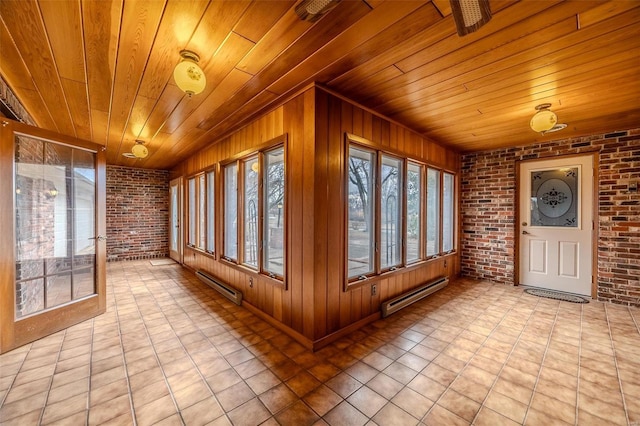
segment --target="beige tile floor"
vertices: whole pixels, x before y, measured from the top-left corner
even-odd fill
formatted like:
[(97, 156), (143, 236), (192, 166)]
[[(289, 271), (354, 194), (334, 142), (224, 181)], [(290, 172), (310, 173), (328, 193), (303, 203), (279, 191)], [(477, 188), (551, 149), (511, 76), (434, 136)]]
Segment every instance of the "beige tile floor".
[(380, 320), (313, 354), (244, 309), (226, 301), (177, 265), (153, 266), (147, 261), (112, 263), (108, 266), (108, 313), (0, 356), (0, 424), (5, 425), (65, 424), (260, 425), (375, 425), (499, 425), (522, 424), (543, 425), (640, 424), (640, 310), (594, 302), (582, 305), (539, 298), (525, 294), (521, 288), (462, 279), (424, 300), (384, 320)]

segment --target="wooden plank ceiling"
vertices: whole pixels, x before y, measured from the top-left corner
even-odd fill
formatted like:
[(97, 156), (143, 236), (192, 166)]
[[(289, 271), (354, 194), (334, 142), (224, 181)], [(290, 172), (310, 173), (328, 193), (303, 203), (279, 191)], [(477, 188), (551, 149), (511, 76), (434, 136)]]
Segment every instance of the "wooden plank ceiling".
[[(640, 120), (640, 1), (532, 1), (490, 0), (494, 18), (477, 32), (461, 38), (457, 35), (448, 0), (345, 0), (314, 24), (300, 20), (295, 13), (296, 0), (261, 1), (89, 0), (1, 0), (0, 5), (0, 73), (39, 126), (106, 145), (109, 164), (168, 169), (195, 151), (213, 142), (314, 81), (318, 82), (435, 140), (462, 152), (481, 150), (638, 127)], [(198, 52), (208, 82), (204, 92), (189, 98), (176, 87), (172, 74), (182, 48)], [(528, 127), (536, 105), (549, 101), (566, 129), (543, 137)], [(144, 160), (127, 159), (121, 155), (129, 151), (137, 138), (145, 141), (151, 154)]]

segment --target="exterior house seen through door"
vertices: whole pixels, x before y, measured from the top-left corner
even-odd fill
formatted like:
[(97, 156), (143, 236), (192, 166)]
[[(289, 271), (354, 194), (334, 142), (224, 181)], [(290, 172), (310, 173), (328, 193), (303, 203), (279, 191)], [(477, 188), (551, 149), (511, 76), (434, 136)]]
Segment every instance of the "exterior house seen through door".
[(594, 200), (593, 192), (594, 178), (593, 155), (522, 162), (519, 166), (519, 222), (517, 228), (519, 235), (519, 284), (588, 296), (592, 296), (594, 240), (593, 222)]

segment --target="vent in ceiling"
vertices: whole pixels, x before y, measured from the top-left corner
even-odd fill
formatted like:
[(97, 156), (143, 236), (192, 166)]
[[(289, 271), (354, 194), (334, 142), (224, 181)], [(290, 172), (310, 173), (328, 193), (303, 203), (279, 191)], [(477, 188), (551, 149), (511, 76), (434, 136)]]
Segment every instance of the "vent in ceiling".
[(296, 6), (295, 11), (298, 16), (303, 20), (311, 22), (315, 22), (332, 9), (338, 4), (340, 0), (304, 0)]
[(463, 36), (476, 31), (490, 20), (492, 16), (490, 7), (489, 0), (450, 0), (452, 10), (452, 14), (455, 22), (457, 31), (459, 36)]

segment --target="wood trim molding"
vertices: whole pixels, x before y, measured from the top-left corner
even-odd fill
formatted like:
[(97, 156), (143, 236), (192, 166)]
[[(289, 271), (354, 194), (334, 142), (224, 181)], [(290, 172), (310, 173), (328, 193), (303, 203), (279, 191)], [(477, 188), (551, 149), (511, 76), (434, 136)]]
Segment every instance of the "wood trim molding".
[(0, 301), (12, 301), (0, 308), (0, 353), (7, 351), (12, 347), (15, 339), (14, 327), (12, 325), (15, 314), (15, 292), (14, 288), (15, 276), (14, 254), (15, 246), (14, 218), (15, 202), (13, 165), (14, 153), (14, 146), (12, 138), (12, 121), (0, 118), (0, 194), (5, 194), (4, 202), (0, 203), (0, 250), (3, 254), (0, 258), (0, 297)]
[(329, 335), (317, 340), (312, 340), (290, 328), (247, 302), (243, 301), (241, 305), (252, 313), (295, 340), (309, 350), (316, 351), (322, 348), (368, 324), (381, 318), (381, 313), (378, 311)]
[(275, 328), (283, 332), (301, 344), (307, 349), (314, 350), (314, 343), (312, 340), (290, 328), (281, 322), (275, 319), (271, 316), (247, 302), (243, 300), (242, 302), (242, 306), (252, 313), (268, 323)]
[(372, 314), (352, 324), (313, 342), (313, 351), (318, 350), (349, 334), (350, 333), (357, 330), (365, 325), (377, 320), (381, 318), (381, 311), (377, 311)]

